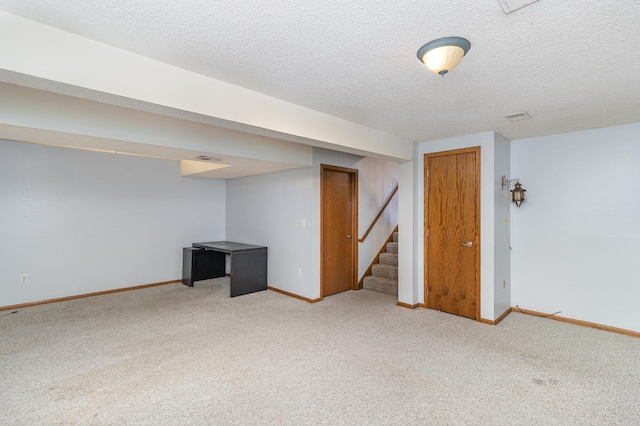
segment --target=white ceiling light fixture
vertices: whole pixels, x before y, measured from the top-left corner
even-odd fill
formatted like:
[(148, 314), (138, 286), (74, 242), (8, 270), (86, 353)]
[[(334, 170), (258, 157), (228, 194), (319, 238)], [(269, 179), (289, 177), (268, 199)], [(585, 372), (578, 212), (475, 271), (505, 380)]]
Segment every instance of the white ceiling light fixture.
[(470, 42), (464, 38), (458, 37), (445, 37), (431, 41), (420, 48), (417, 53), (418, 59), (431, 71), (442, 76), (455, 68), (470, 49)]

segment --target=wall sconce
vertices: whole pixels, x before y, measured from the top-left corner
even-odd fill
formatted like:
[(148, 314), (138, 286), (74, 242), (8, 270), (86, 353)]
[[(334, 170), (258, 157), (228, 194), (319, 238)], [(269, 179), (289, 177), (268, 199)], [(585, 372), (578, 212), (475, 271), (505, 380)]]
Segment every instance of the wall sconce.
[[(502, 189), (506, 190), (510, 190), (512, 202), (516, 204), (517, 207), (520, 207), (525, 200), (525, 194), (526, 190), (522, 188), (522, 186), (518, 179), (509, 179), (508, 180), (506, 176), (502, 176)], [(514, 185), (514, 189), (511, 190), (510, 189), (511, 185)]]

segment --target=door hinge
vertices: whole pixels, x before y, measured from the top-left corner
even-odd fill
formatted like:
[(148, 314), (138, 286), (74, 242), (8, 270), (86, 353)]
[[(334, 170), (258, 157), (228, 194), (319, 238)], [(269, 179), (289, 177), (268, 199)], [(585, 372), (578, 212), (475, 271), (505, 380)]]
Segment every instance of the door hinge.
[(429, 237), (430, 235), (430, 231), (428, 228), (426, 231), (426, 236)]
[(429, 169), (427, 169), (426, 172), (426, 176), (428, 179), (429, 175)]

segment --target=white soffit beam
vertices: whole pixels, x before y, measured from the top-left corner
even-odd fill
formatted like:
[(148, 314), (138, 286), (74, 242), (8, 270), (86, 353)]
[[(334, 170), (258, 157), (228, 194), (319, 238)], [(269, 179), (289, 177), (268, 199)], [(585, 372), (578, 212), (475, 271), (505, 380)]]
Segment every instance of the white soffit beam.
[[(180, 148), (146, 144), (63, 132), (11, 125), (0, 123), (0, 138), (11, 141), (53, 146), (63, 148), (71, 148), (105, 153), (137, 156), (169, 160), (179, 161), (185, 158), (196, 158), (204, 152)], [(224, 163), (231, 167), (219, 167), (190, 174), (189, 177), (201, 177), (221, 179), (230, 179), (241, 177), (307, 167), (300, 164), (283, 163), (238, 157), (224, 156)], [(223, 164), (214, 164), (218, 166)]]
[(180, 173), (182, 177), (205, 173), (222, 168), (231, 166), (230, 165), (217, 163), (210, 163), (198, 161), (182, 160), (180, 162)]
[[(225, 157), (241, 157), (258, 160), (309, 166), (313, 164), (311, 147), (297, 143), (175, 118), (59, 94), (0, 82), (0, 124), (76, 135), (107, 140), (138, 143), (149, 148), (153, 146), (182, 149), (197, 153), (180, 159), (192, 159), (201, 154)], [(11, 135), (4, 132), (0, 130), (0, 137), (11, 139)], [(73, 138), (78, 144), (79, 138)]]
[(49, 80), (226, 120), (246, 126), (249, 133), (255, 127), (300, 137), (307, 140), (333, 144), (340, 147), (368, 152), (402, 160), (410, 160), (412, 156), (412, 141), (224, 82), (110, 46), (4, 12), (0, 11), (0, 69), (6, 70)]

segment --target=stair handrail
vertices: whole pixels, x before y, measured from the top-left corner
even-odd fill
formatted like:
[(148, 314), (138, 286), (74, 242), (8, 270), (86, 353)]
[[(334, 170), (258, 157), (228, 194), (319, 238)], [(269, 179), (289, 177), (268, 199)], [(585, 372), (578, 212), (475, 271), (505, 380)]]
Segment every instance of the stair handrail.
[(364, 242), (366, 238), (373, 228), (390, 202), (391, 200), (398, 190), (398, 185), (397, 183), (395, 187), (389, 195), (375, 218), (367, 230), (364, 234), (362, 238), (358, 239), (359, 244), (360, 243)]

